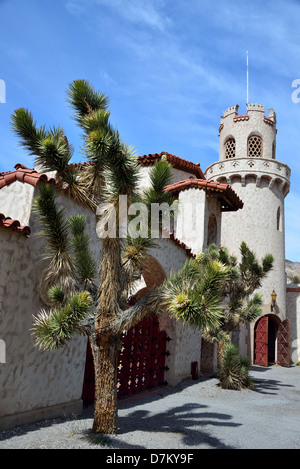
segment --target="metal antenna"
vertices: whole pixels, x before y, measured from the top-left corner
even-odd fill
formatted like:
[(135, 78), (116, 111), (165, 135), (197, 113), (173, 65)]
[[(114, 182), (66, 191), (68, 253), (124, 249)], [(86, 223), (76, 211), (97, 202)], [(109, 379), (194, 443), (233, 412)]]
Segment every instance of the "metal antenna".
[(248, 50), (247, 52), (247, 106), (249, 103), (249, 69), (248, 54)]

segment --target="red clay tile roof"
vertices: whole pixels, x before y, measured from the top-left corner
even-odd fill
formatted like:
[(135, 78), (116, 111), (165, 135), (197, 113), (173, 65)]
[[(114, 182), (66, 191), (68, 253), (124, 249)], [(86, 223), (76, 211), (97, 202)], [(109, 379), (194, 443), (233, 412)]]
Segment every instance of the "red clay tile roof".
[[(36, 170), (28, 168), (19, 163), (15, 165), (15, 171), (4, 172), (0, 173), (0, 189), (11, 184), (16, 181), (18, 181), (29, 184), (35, 187), (40, 182), (47, 182), (51, 184), (56, 184), (55, 180), (54, 178), (50, 178), (45, 174), (39, 174)], [(18, 232), (26, 236), (30, 236), (31, 230), (29, 226), (23, 226), (18, 220), (14, 220), (9, 217), (6, 217), (4, 214), (0, 213), (0, 227), (2, 227), (13, 231)]]
[(191, 248), (188, 248), (188, 247), (185, 243), (181, 241), (177, 238), (175, 238), (174, 233), (171, 232), (170, 235), (170, 239), (178, 246), (185, 250), (187, 256), (191, 258), (195, 258), (197, 256), (192, 252)]
[(55, 185), (55, 178), (50, 178), (45, 174), (39, 174), (36, 170), (28, 168), (23, 165), (19, 163), (15, 165), (15, 171), (11, 171), (2, 173), (0, 173), (0, 190), (4, 187), (9, 185), (17, 180), (21, 182), (31, 184), (29, 185), (36, 186), (40, 182), (47, 182)]
[(171, 154), (166, 152), (162, 152), (160, 153), (150, 154), (138, 157), (137, 159), (139, 164), (143, 166), (151, 166), (155, 164), (155, 162), (160, 160), (163, 155), (167, 156), (166, 157), (168, 162), (172, 164), (175, 169), (180, 169), (195, 175), (200, 179), (206, 179), (201, 169), (199, 163), (194, 163)]
[(169, 239), (176, 245), (181, 248), (185, 250), (186, 255), (189, 257), (195, 258), (196, 256), (196, 254), (192, 253), (192, 249), (187, 246), (184, 242), (180, 241), (180, 239), (175, 237), (173, 232), (169, 232), (168, 230), (164, 229), (163, 230), (166, 234), (168, 237), (162, 238), (165, 239)]
[(3, 227), (10, 230), (19, 232), (20, 233), (27, 236), (31, 233), (31, 230), (29, 226), (22, 226), (18, 220), (13, 220), (9, 217), (5, 217), (5, 215), (1, 213), (0, 214), (0, 227)]
[(275, 125), (275, 122), (271, 118), (264, 116), (264, 120), (267, 124), (274, 125)]
[(235, 211), (243, 207), (243, 203), (232, 188), (227, 184), (199, 179), (186, 179), (178, 182), (167, 186), (165, 189), (177, 195), (181, 191), (186, 190), (193, 187), (206, 190), (207, 197), (219, 197), (222, 201), (222, 211)]
[(249, 116), (248, 114), (244, 114), (242, 115), (236, 115), (234, 118), (234, 120), (249, 120)]

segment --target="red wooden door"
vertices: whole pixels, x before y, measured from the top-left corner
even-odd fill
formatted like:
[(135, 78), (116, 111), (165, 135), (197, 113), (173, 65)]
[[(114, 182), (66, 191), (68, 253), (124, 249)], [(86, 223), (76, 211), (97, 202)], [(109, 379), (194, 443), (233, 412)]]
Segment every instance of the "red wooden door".
[(282, 321), (278, 329), (277, 342), (277, 362), (279, 365), (289, 367), (290, 365), (290, 321), (291, 320), (287, 319), (283, 321)]
[(268, 317), (266, 316), (260, 319), (256, 325), (255, 332), (255, 338), (254, 363), (258, 365), (264, 366), (268, 366)]
[(128, 333), (122, 336), (123, 346), (119, 355), (118, 374), (118, 397), (124, 396), (143, 391), (148, 388), (156, 387), (167, 383), (164, 380), (165, 362), (165, 358), (168, 353), (166, 350), (166, 342), (168, 339), (165, 331), (160, 331), (158, 319), (156, 315), (150, 318), (146, 318), (141, 322), (129, 330)]
[[(156, 387), (160, 385), (167, 384), (164, 380), (165, 364), (165, 357), (170, 354), (166, 350), (167, 341), (170, 340), (165, 331), (160, 331), (157, 315), (153, 315), (151, 318), (147, 318), (129, 330), (127, 334), (122, 335), (123, 345), (119, 355), (118, 364), (118, 397), (124, 396), (139, 392), (151, 387)], [(85, 407), (94, 403), (95, 380), (93, 360), (91, 349), (88, 341), (87, 350), (85, 372), (82, 397)]]

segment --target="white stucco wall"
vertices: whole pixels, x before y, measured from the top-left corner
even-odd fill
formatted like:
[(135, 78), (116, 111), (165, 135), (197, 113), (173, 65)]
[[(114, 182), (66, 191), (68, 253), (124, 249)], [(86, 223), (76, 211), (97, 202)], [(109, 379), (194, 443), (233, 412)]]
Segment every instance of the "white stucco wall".
[[(32, 215), (28, 221), (32, 231), (31, 237), (27, 238), (16, 232), (12, 232), (6, 229), (1, 229), (0, 238), (0, 246), (2, 257), (0, 280), (0, 337), (6, 344), (6, 363), (0, 363), (0, 429), (6, 428), (43, 418), (54, 417), (65, 413), (81, 411), (82, 404), (81, 399), (86, 351), (86, 338), (76, 336), (69, 345), (65, 346), (62, 350), (42, 352), (35, 347), (31, 331), (34, 316), (44, 305), (40, 302), (39, 291), (39, 285), (42, 272), (45, 261), (40, 260), (43, 249), (43, 240), (37, 236), (39, 228), (35, 219)], [(81, 212), (89, 215), (88, 226), (93, 238), (94, 251), (99, 251), (99, 242), (94, 229), (94, 216), (90, 217), (90, 212), (82, 207)], [(66, 207), (69, 214), (78, 213), (78, 208), (74, 203), (63, 196), (59, 196), (60, 203)]]
[[(150, 173), (153, 166), (141, 166), (140, 171), (140, 176), (139, 185), (141, 189), (145, 188), (150, 186)], [(195, 178), (197, 177), (189, 172), (178, 169), (173, 168), (173, 174), (171, 179), (170, 184), (175, 184), (173, 183), (177, 182), (191, 178)]]
[[(191, 379), (191, 362), (198, 361), (198, 369), (200, 372), (201, 342), (201, 332), (192, 328), (192, 327), (173, 318), (167, 313), (161, 316), (159, 320), (161, 330), (165, 330), (167, 334), (171, 339), (168, 343), (167, 348), (170, 354), (166, 359), (166, 365), (170, 368), (165, 374), (165, 378), (169, 384), (173, 386), (185, 379)], [(164, 270), (168, 279), (171, 272), (177, 272), (184, 264), (187, 259), (184, 249), (174, 244), (171, 240), (161, 238), (158, 242), (160, 248), (151, 250), (151, 254), (157, 259)]]
[(290, 321), (290, 337), (291, 357), (291, 361), (295, 364), (300, 363), (300, 288), (296, 287), (287, 288), (287, 317)]
[[(249, 248), (253, 250), (259, 260), (270, 252), (274, 257), (274, 267), (263, 282), (260, 292), (264, 297), (264, 304), (269, 308), (271, 301), (271, 294), (274, 288), (277, 294), (277, 305), (282, 312), (285, 312), (286, 297), (285, 274), (285, 247), (284, 224), (284, 206), (282, 194), (275, 185), (271, 191), (268, 186), (257, 186), (254, 181), (249, 181), (244, 187), (238, 182), (234, 183), (232, 187), (242, 199), (244, 203), (243, 209), (237, 212), (224, 213), (222, 217), (222, 232), (221, 241), (222, 245), (228, 247), (229, 251), (239, 255), (239, 248), (242, 241), (246, 242)], [(280, 206), (283, 223), (282, 221), (282, 230), (277, 230), (277, 210)]]
[(20, 221), (21, 225), (28, 225), (30, 220), (31, 212), (31, 208), (35, 191), (34, 187), (29, 184), (25, 184), (19, 181), (16, 181), (8, 186), (4, 186), (0, 191), (0, 212), (9, 217)]
[[(78, 336), (60, 351), (42, 352), (35, 347), (31, 333), (34, 315), (43, 307), (39, 294), (39, 285), (43, 269), (47, 263), (40, 258), (44, 248), (44, 240), (36, 235), (41, 230), (31, 210), (34, 198), (39, 189), (17, 181), (0, 191), (0, 210), (4, 215), (19, 220), (21, 224), (30, 226), (32, 232), (29, 238), (3, 228), (0, 232), (0, 247), (2, 255), (2, 266), (0, 274), (0, 339), (5, 347), (5, 360), (0, 361), (0, 430), (44, 418), (56, 417), (63, 413), (80, 412), (82, 404), (81, 400), (86, 354), (86, 338)], [(165, 314), (160, 319), (160, 327), (165, 330), (171, 339), (168, 345), (169, 355), (166, 362), (169, 369), (165, 377), (169, 384), (174, 385), (183, 380), (191, 377), (191, 363), (196, 361), (200, 373), (201, 349), (201, 333)], [(200, 252), (207, 241), (207, 226), (209, 215), (215, 212), (220, 222), (220, 209), (217, 199), (206, 200), (204, 190), (190, 190), (183, 198), (187, 197), (187, 201), (200, 201), (201, 209), (197, 214), (200, 228), (192, 240), (187, 238), (187, 246), (192, 247), (194, 252)], [(168, 277), (171, 271), (177, 272), (183, 265), (187, 258), (185, 250), (169, 239), (158, 239), (160, 249), (153, 249), (151, 253), (160, 263)], [(59, 203), (65, 208), (68, 216), (80, 212), (87, 215), (87, 230), (91, 237), (91, 247), (95, 257), (100, 258), (101, 244), (95, 232), (95, 219), (89, 210), (77, 205), (62, 193), (58, 198)], [(178, 170), (174, 170), (173, 182), (189, 178), (191, 174)], [(149, 168), (142, 168), (146, 176), (143, 187), (146, 187), (146, 181)], [(218, 223), (218, 237), (221, 231)]]

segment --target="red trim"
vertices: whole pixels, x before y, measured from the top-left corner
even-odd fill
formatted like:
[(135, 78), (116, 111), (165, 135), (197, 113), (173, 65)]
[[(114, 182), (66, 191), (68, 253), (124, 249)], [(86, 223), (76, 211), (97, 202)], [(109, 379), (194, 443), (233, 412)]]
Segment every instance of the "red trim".
[(238, 115), (234, 117), (234, 119), (247, 118), (249, 118), (249, 115), (247, 114), (243, 115)]

